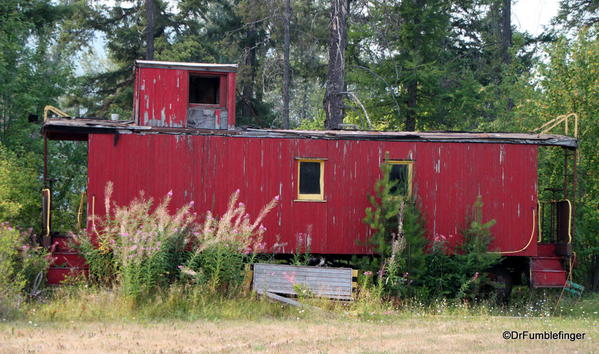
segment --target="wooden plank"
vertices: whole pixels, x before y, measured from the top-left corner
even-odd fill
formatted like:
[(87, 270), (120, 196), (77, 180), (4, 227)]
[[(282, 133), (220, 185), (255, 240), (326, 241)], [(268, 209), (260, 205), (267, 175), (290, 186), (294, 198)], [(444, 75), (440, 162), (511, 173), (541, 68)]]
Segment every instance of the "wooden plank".
[(253, 288), (258, 292), (297, 295), (297, 285), (304, 287), (316, 296), (340, 299), (352, 299), (352, 282), (353, 270), (349, 268), (330, 268), (268, 264), (254, 264)]

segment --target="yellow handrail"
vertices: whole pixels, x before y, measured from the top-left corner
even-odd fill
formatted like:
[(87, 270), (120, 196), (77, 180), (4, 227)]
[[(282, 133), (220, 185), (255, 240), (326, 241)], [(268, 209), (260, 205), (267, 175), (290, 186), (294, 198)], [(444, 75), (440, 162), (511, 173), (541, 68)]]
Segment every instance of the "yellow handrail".
[(538, 227), (538, 239), (537, 243), (541, 243), (542, 241), (542, 227), (543, 207), (541, 202), (537, 200), (537, 206), (539, 211), (538, 214), (538, 221), (537, 219)]
[(50, 222), (51, 216), (50, 218), (51, 198), (51, 193), (50, 189), (46, 188), (45, 188), (43, 189), (42, 190), (42, 195), (46, 194), (47, 195), (46, 206), (46, 228), (45, 233), (42, 237), (49, 237), (51, 232), (50, 227)]
[(92, 219), (91, 217), (92, 225), (92, 230), (95, 232), (97, 232), (95, 224), (95, 195), (92, 195), (92, 203), (91, 207), (92, 211)]
[(50, 105), (46, 105), (44, 108), (44, 122), (46, 122), (48, 118), (48, 112), (50, 111), (64, 118), (70, 118), (70, 115), (55, 107)]
[(77, 225), (78, 229), (81, 229), (81, 221), (83, 212), (84, 200), (86, 193), (87, 192), (82, 192), (81, 195), (78, 211), (77, 216)]
[(533, 209), (533, 225), (530, 237), (528, 243), (522, 248), (518, 250), (514, 251), (504, 251), (488, 252), (490, 253), (509, 254), (519, 253), (527, 249), (530, 244), (531, 244), (534, 237), (534, 233), (536, 228), (536, 211), (537, 210)]
[(568, 125), (570, 117), (574, 117), (574, 137), (577, 138), (578, 134), (578, 115), (575, 113), (570, 113), (568, 114), (559, 116), (547, 122), (541, 126), (535, 129), (531, 130), (531, 132), (541, 134), (545, 134), (555, 127), (564, 122), (565, 130), (565, 134), (568, 135)]
[(572, 222), (572, 204), (570, 200), (566, 199), (565, 199), (561, 201), (566, 201), (568, 204), (568, 244), (571, 244), (572, 240), (571, 230)]
[[(553, 200), (545, 201), (545, 203), (549, 203), (566, 202), (568, 203), (568, 243), (569, 245), (572, 241), (572, 236), (571, 232), (572, 226), (572, 204), (570, 200), (568, 199), (562, 199), (560, 200)], [(539, 213), (539, 241), (540, 243), (541, 228), (541, 224), (540, 222), (542, 213)], [(538, 204), (542, 207), (542, 202)]]

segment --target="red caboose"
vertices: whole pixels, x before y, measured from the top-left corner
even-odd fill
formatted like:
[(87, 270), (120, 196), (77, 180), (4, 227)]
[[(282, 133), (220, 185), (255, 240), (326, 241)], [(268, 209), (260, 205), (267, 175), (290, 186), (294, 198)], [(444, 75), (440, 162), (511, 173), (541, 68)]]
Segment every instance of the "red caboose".
[(148, 195), (159, 199), (172, 189), (174, 209), (194, 200), (196, 211), (224, 212), (231, 193), (238, 189), (254, 215), (274, 196), (280, 195), (280, 202), (265, 220), (267, 248), (278, 242), (282, 255), (295, 252), (299, 239), (310, 235), (310, 252), (328, 257), (372, 253), (365, 245), (371, 230), (361, 221), (375, 182), (380, 176), (380, 163), (389, 163), (404, 193), (410, 193), (420, 201), (429, 239), (442, 235), (451, 245), (460, 242), (468, 211), (478, 196), (483, 196), (485, 218), (495, 219), (493, 248), (506, 256), (505, 267), (514, 275), (525, 272), (534, 287), (562, 287), (566, 280), (566, 268), (570, 255), (572, 206), (568, 200), (553, 201), (549, 237), (541, 237), (539, 189), (537, 182), (537, 157), (540, 146), (562, 147), (566, 152), (577, 148), (577, 139), (554, 135), (431, 132), (315, 131), (243, 129), (235, 128), (235, 65), (226, 65), (137, 61), (133, 115), (132, 121), (118, 121), (62, 118), (46, 120), (43, 130), (45, 138), (83, 140), (88, 144), (87, 210), (101, 216), (104, 212), (103, 193), (108, 180), (114, 183), (114, 199), (119, 205), (127, 204), (142, 190)]

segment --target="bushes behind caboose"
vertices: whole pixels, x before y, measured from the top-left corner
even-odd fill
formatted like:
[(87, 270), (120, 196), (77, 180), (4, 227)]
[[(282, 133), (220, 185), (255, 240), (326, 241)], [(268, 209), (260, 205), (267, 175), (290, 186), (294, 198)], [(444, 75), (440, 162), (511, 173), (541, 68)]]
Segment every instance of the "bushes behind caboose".
[(277, 203), (278, 197), (266, 205), (255, 220), (251, 221), (244, 204), (238, 201), (239, 191), (235, 191), (230, 198), (227, 211), (219, 218), (208, 211), (203, 222), (199, 222), (197, 216), (193, 211), (193, 201), (172, 213), (168, 210), (172, 195), (171, 191), (155, 207), (153, 198), (146, 198), (143, 193), (126, 206), (119, 206), (111, 201), (112, 187), (110, 182), (106, 188), (105, 217), (93, 221), (92, 231), (78, 236), (79, 249), (89, 264), (88, 281), (96, 286), (116, 288), (135, 300), (151, 298), (153, 294), (163, 293), (174, 284), (193, 287), (202, 286), (211, 291), (229, 294), (237, 292), (244, 279), (244, 267), (250, 256), (260, 245), (265, 229), (260, 222)]
[(489, 229), (495, 224), (494, 220), (484, 222), (482, 212), (482, 197), (478, 196), (472, 207), (472, 214), (466, 221), (467, 228), (461, 232), (464, 237), (462, 244), (450, 249), (444, 236), (436, 234), (430, 242), (425, 236), (425, 226), (416, 201), (405, 195), (399, 195), (393, 192), (396, 183), (389, 178), (391, 165), (381, 164), (381, 178), (375, 183), (374, 194), (369, 196), (370, 206), (365, 211), (366, 217), (362, 220), (372, 229), (372, 235), (369, 241), (375, 251), (380, 257), (369, 258), (360, 265), (369, 274), (375, 274), (377, 279), (371, 284), (380, 288), (379, 292), (388, 296), (398, 298), (415, 297), (424, 302), (429, 302), (438, 299), (474, 300), (481, 297), (483, 290), (493, 287), (486, 272), (499, 262), (501, 258), (498, 254), (487, 252), (493, 237)]
[(32, 246), (29, 237), (32, 233), (20, 231), (4, 221), (0, 226), (0, 318), (9, 318), (15, 315), (21, 304), (29, 297), (38, 295), (50, 262), (47, 252), (44, 248)]

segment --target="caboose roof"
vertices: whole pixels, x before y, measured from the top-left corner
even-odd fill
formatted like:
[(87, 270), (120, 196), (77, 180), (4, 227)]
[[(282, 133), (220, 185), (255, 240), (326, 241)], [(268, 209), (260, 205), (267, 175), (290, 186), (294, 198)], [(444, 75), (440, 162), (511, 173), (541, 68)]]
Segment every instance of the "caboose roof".
[(97, 119), (78, 118), (74, 119), (64, 118), (50, 118), (44, 123), (42, 130), (50, 139), (61, 140), (86, 140), (88, 134), (160, 134), (183, 135), (204, 135), (261, 138), (284, 138), (338, 140), (366, 140), (434, 142), (471, 143), (521, 144), (552, 146), (560, 146), (570, 148), (577, 148), (578, 142), (575, 137), (550, 134), (507, 133), (469, 132), (453, 132), (449, 131), (437, 132), (394, 132), (343, 130), (324, 130), (320, 131), (238, 128), (234, 130), (214, 130), (183, 128), (167, 128), (135, 125), (133, 121), (116, 121)]
[(146, 68), (152, 68), (175, 69), (187, 70), (192, 71), (203, 71), (226, 72), (236, 72), (237, 68), (237, 64), (224, 64), (202, 63), (181, 62), (159, 61), (139, 60), (135, 60), (135, 67)]

